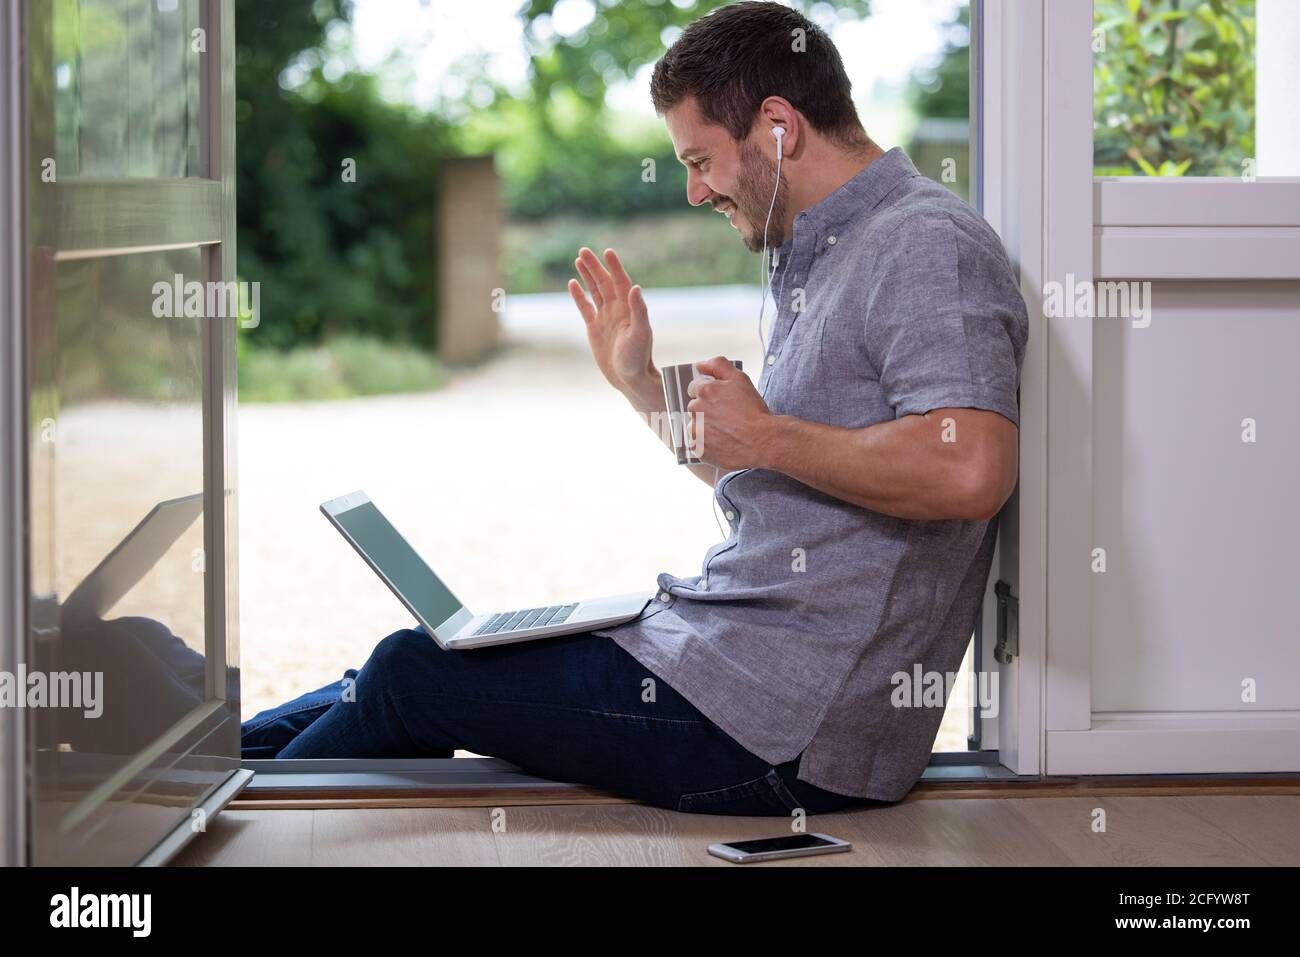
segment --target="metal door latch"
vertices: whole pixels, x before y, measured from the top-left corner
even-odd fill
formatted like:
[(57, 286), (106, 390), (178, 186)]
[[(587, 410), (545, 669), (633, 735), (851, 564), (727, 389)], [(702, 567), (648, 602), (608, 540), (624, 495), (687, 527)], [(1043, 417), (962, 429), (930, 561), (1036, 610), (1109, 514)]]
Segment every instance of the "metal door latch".
[(1018, 632), (1018, 599), (1011, 594), (1011, 586), (1004, 581), (999, 581), (994, 584), (997, 601), (997, 627), (994, 654), (995, 660), (1003, 664), (1009, 663), (1019, 653)]

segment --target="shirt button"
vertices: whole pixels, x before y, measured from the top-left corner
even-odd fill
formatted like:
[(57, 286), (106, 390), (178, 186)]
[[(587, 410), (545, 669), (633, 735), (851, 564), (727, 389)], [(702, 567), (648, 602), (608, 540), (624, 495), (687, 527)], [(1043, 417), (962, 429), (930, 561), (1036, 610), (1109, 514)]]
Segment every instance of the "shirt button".
[(772, 354), (767, 357), (767, 364), (770, 366), (774, 364), (776, 360), (776, 355)]
[(733, 521), (735, 517), (734, 511), (730, 510), (725, 512), (725, 517), (728, 522)]
[(837, 236), (832, 235), (827, 238), (827, 244), (834, 246), (837, 242)]
[(662, 602), (670, 602), (671, 598), (670, 594), (666, 592), (661, 592), (658, 599)]

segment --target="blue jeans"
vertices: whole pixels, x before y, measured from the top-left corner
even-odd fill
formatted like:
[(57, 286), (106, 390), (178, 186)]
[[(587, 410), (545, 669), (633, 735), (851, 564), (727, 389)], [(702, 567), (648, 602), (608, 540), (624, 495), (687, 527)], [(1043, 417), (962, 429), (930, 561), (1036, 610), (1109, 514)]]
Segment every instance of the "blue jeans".
[(813, 814), (873, 802), (830, 792), (796, 779), (799, 759), (775, 766), (749, 752), (610, 639), (584, 634), (464, 651), (443, 651), (422, 628), (398, 631), (381, 640), (361, 670), (349, 669), (343, 679), (255, 716), (241, 726), (244, 758), (387, 758), (451, 757), (456, 748), (501, 758), (532, 774), (549, 779), (590, 785), (673, 810), (716, 814), (789, 816), (797, 808)]

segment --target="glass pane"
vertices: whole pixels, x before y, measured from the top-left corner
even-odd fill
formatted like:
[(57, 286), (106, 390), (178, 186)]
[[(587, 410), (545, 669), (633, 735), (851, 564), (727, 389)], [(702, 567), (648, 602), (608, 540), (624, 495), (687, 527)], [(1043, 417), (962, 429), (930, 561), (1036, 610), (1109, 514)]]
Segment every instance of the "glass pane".
[(1300, 63), (1293, 53), (1300, 38), (1300, 4), (1285, 0), (1098, 0), (1094, 3), (1094, 162), (1096, 175), (1167, 175), (1252, 177), (1300, 175), (1300, 111), (1295, 108), (1294, 91), (1300, 80)]
[[(966, 2), (948, 5), (932, 3), (910, 6), (907, 15), (913, 22), (912, 30), (923, 50), (911, 68), (902, 115), (907, 117), (909, 133), (897, 141), (908, 153), (919, 172), (944, 185), (971, 204), (976, 202), (972, 189), (971, 112), (970, 6)], [(888, 86), (876, 82), (870, 101), (859, 110), (870, 133), (876, 115), (900, 115), (889, 108)], [(908, 35), (882, 24), (878, 29), (894, 38)], [(887, 4), (877, 16), (885, 16), (897, 9)], [(865, 21), (869, 29), (873, 27), (871, 17)]]
[(54, 0), (54, 80), (57, 170), (61, 177), (200, 177), (200, 95), (201, 41), (193, 34), (199, 25), (199, 0)]
[(203, 486), (202, 319), (156, 317), (157, 283), (202, 278), (200, 251), (184, 250), (57, 263), (53, 277), (52, 332), (39, 385), (46, 414), (57, 404), (57, 413), (33, 423), (39, 437), (33, 460), (33, 482), (51, 505), (52, 522), (35, 524), (34, 553), (51, 559), (38, 573), (33, 608), (37, 669), (48, 676), (64, 675), (80, 693), (33, 710), (37, 741), (38, 825), (68, 834), (67, 814), (86, 801), (96, 787), (207, 700), (202, 494)]

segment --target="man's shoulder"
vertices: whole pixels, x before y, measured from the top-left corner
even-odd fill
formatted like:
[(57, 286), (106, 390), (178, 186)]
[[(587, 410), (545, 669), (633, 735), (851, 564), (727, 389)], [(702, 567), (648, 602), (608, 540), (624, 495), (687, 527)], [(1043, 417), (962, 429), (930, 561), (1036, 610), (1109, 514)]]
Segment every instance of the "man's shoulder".
[(995, 236), (991, 228), (978, 211), (948, 189), (924, 177), (917, 176), (912, 182), (909, 189), (894, 202), (867, 218), (865, 224), (868, 235), (882, 241), (904, 239), (909, 232), (930, 231), (949, 231), (957, 233)]
[(1005, 260), (1005, 250), (997, 234), (980, 213), (948, 189), (919, 175), (905, 194), (863, 220), (859, 246), (865, 261), (879, 267), (887, 267), (896, 256), (914, 256), (928, 246), (942, 246), (948, 249), (977, 249)]

